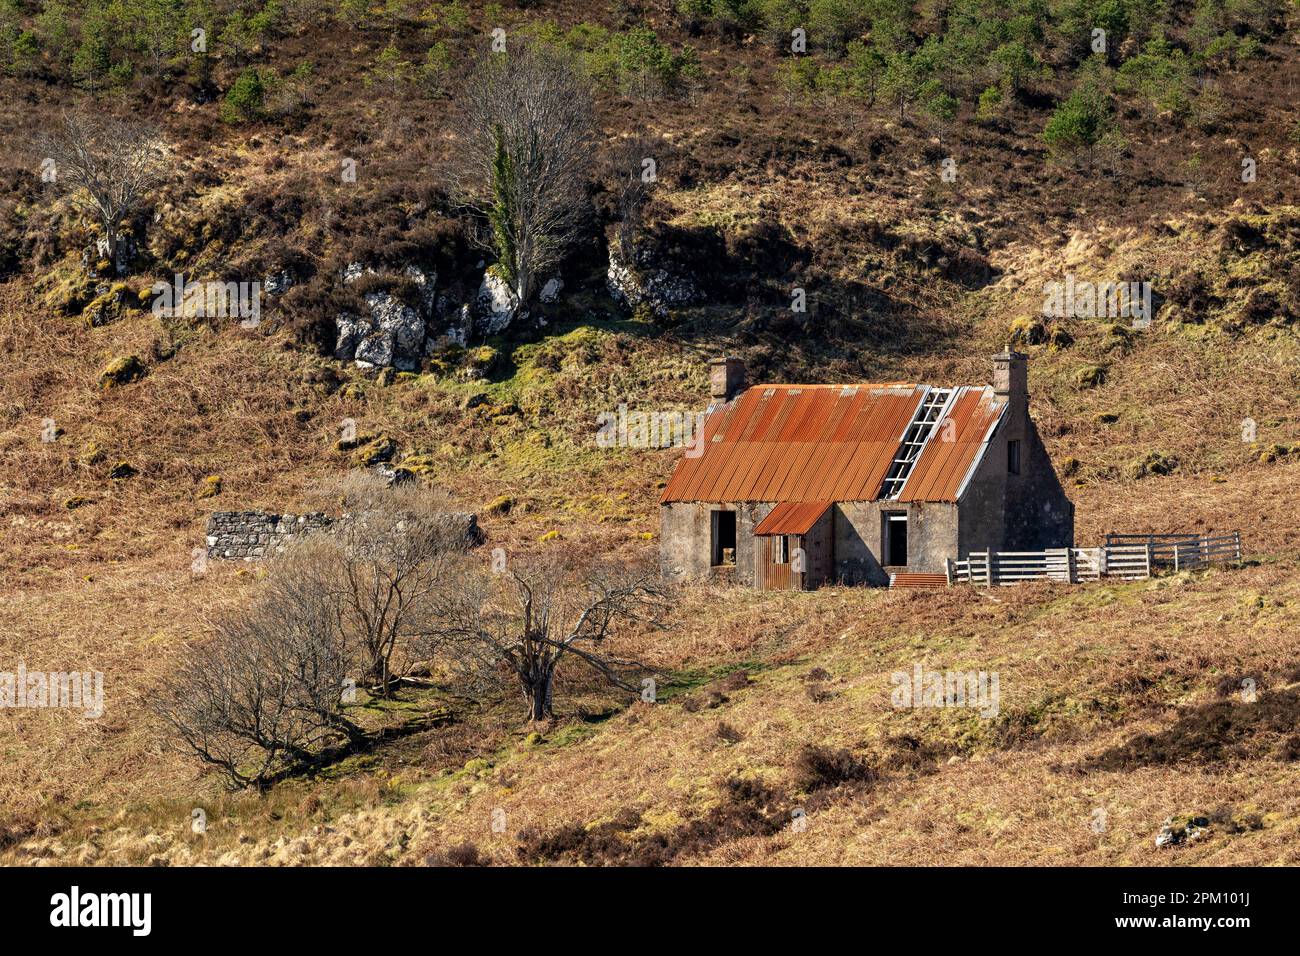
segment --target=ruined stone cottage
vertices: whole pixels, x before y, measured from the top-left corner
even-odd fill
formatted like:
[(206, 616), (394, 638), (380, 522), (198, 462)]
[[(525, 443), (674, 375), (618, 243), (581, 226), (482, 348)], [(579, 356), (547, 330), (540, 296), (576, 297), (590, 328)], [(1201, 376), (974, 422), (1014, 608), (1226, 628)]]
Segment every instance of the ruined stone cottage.
[(705, 420), (701, 450), (681, 457), (661, 497), (661, 560), (665, 574), (687, 579), (728, 578), (763, 589), (812, 589), (829, 582), (884, 585), (944, 574), (947, 560), (966, 558), (973, 550), (1032, 551), (1073, 546), (1074, 513), (1028, 411), (1026, 356), (1012, 351), (993, 356), (993, 386), (904, 384), (808, 385), (746, 385), (743, 364), (732, 357), (711, 362), (711, 403)]

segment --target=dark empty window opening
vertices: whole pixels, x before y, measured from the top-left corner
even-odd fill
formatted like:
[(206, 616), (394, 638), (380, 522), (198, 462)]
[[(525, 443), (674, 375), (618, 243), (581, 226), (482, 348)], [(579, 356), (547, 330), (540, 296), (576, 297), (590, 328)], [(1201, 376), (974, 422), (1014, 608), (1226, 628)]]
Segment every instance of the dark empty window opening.
[(736, 565), (736, 513), (732, 511), (712, 511), (712, 537), (711, 562), (712, 566)]
[(774, 557), (772, 561), (776, 564), (785, 564), (789, 563), (789, 541), (788, 536), (782, 535), (774, 537), (773, 548)]
[(885, 512), (883, 516), (884, 520), (884, 542), (885, 562), (886, 566), (901, 567), (906, 567), (908, 563), (907, 520), (907, 512)]
[(1021, 470), (1020, 444), (1020, 440), (1009, 440), (1007, 444), (1007, 469), (1009, 474), (1015, 475), (1019, 475)]

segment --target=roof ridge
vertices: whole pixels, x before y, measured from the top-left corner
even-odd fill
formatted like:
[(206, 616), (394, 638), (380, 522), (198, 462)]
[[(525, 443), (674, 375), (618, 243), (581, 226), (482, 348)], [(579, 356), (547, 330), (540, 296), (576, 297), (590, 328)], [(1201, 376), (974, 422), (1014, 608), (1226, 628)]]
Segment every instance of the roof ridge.
[(745, 391), (776, 389), (832, 389), (836, 390), (869, 388), (915, 388), (922, 387), (934, 389), (939, 388), (951, 389), (964, 388), (984, 389), (989, 387), (987, 383), (981, 384), (967, 383), (936, 385), (932, 383), (897, 381), (891, 382), (830, 383), (812, 384), (788, 383), (764, 383), (747, 386)]
[(909, 382), (867, 382), (863, 383), (844, 383), (840, 384), (826, 383), (817, 384), (777, 383), (756, 384), (747, 387), (745, 391), (765, 389), (834, 389), (839, 390), (857, 388), (917, 388), (919, 383)]

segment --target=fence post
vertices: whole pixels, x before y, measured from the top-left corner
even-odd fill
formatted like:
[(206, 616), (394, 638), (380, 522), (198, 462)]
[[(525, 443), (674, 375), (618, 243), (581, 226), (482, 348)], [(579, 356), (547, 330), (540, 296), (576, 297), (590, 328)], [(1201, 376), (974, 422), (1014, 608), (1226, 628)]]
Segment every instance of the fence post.
[(1174, 549), (1174, 570), (1177, 574), (1180, 570), (1180, 563), (1181, 545), (1175, 542)]
[(1151, 541), (1149, 538), (1145, 548), (1146, 573), (1144, 577), (1149, 578), (1151, 577), (1152, 556), (1152, 546)]
[(991, 588), (994, 584), (995, 578), (995, 574), (993, 564), (993, 553), (990, 549), (986, 549), (985, 556), (985, 572), (986, 586)]
[(945, 572), (947, 585), (951, 587), (953, 583), (953, 560), (949, 557), (945, 557)]
[(1109, 545), (1104, 545), (1098, 548), (1098, 557), (1097, 561), (1098, 575), (1099, 579), (1106, 576), (1108, 572), (1108, 551)]
[(1240, 535), (1240, 531), (1234, 531), (1235, 559), (1236, 561), (1240, 562), (1242, 558)]
[(1066, 547), (1067, 583), (1073, 584), (1078, 583), (1076, 561), (1074, 549)]

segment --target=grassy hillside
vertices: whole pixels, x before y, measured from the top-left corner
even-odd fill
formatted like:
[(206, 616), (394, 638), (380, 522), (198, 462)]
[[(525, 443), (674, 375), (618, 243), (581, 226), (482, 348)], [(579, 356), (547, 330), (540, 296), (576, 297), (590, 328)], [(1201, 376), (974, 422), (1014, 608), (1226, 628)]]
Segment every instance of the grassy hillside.
[[(589, 698), (583, 715), (539, 733), (519, 726), (509, 707), (480, 708), (416, 693), (372, 716), (406, 723), (390, 741), (313, 779), (286, 783), (264, 798), (221, 796), (142, 747), (129, 727), (107, 732), (98, 761), (113, 758), (112, 780), (78, 779), (98, 796), (50, 814), (70, 766), (43, 768), (50, 782), (43, 822), (28, 819), (8, 859), (59, 862), (421, 863), (474, 858), (499, 862), (841, 863), (1295, 863), (1296, 596), (1293, 555), (1232, 570), (1085, 589), (1044, 586), (925, 595), (833, 588), (811, 595), (695, 592), (675, 616), (672, 638), (654, 643), (653, 656), (676, 675), (658, 702), (609, 712)], [(991, 721), (967, 711), (894, 710), (890, 674), (926, 668), (990, 668), (1000, 673), (1000, 711)], [(1187, 847), (1157, 851), (1153, 838), (1170, 817), (1212, 819), (1209, 834)], [(106, 581), (86, 607), (133, 595)], [(201, 838), (189, 831), (190, 811), (204, 807), (211, 827)], [(1258, 701), (1241, 700), (1241, 677), (1257, 680)], [(807, 830), (790, 832), (793, 809), (806, 811)], [(198, 596), (172, 592), (169, 606), (191, 606)], [(1091, 829), (1097, 807), (1107, 814), (1103, 833)], [(505, 812), (506, 831), (491, 829), (496, 810)]]
[[(47, 3), (0, 6), (0, 167), (0, 667), (103, 670), (107, 713), (98, 721), (58, 712), (0, 710), (0, 861), (124, 863), (1295, 863), (1300, 536), (1293, 511), (1300, 479), (1300, 302), (1293, 8), (1209, 2), (1168, 5), (1157, 30), (1132, 3), (1103, 64), (1078, 47), (1075, 26), (1095, 13), (1085, 4), (1050, 4), (1047, 16), (1007, 4), (885, 5), (840, 39), (822, 4), (711, 3), (452, 5), (286, 3), (246, 39), (219, 40), (239, 7), (218, 3), (206, 58), (172, 45), (155, 57), (119, 20), (136, 7), (67, 4), (65, 42)], [(215, 616), (247, 605), (266, 572), (256, 566), (190, 568), (212, 509), (303, 510), (321, 480), (357, 467), (357, 451), (337, 447), (343, 422), (396, 443), (397, 460), (477, 514), (492, 544), (650, 559), (657, 552), (657, 498), (679, 452), (596, 448), (597, 414), (618, 408), (700, 409), (707, 393), (705, 362), (723, 352), (743, 356), (755, 382), (989, 381), (991, 355), (1012, 340), (1030, 354), (1031, 410), (1075, 504), (1080, 545), (1109, 531), (1241, 530), (1245, 565), (1122, 584), (903, 594), (843, 587), (796, 595), (701, 587), (685, 590), (663, 631), (632, 633), (628, 645), (663, 674), (657, 705), (636, 703), (564, 674), (554, 726), (521, 727), (518, 704), (414, 689), (358, 708), (374, 747), (261, 795), (233, 794), (163, 745), (147, 705), (184, 646), (208, 639)], [(446, 194), (445, 165), (456, 149), (455, 94), (487, 29), (497, 23), (568, 44), (595, 82), (600, 134), (589, 235), (563, 266), (567, 292), (546, 323), (440, 351), (416, 373), (377, 374), (331, 358), (333, 318), (356, 300), (340, 277), (345, 265), (430, 267), (447, 295), (473, 298), (483, 258)], [(128, 276), (93, 278), (81, 258), (92, 231), (40, 178), (31, 137), (59, 108), (90, 99), (101, 108), (156, 119), (173, 151), (165, 184), (132, 227), (137, 253)], [(633, 136), (650, 135), (660, 172), (641, 236), (669, 271), (697, 272), (701, 301), (660, 316), (619, 306), (604, 286), (614, 158)], [(144, 292), (179, 269), (196, 278), (261, 277), (283, 268), (296, 280), (259, 328), (152, 316)], [(1106, 319), (1042, 319), (1044, 284), (1065, 279), (1150, 281), (1161, 305), (1148, 329)], [(890, 675), (914, 667), (998, 671), (999, 715), (892, 708)], [(1077, 89), (1100, 90), (1111, 138), (1075, 155), (1052, 148), (1042, 134)], [(868, 53), (892, 44), (919, 75), (902, 114)], [(806, 59), (779, 52), (783, 8), (818, 24)], [(1168, 850), (1153, 845), (1163, 823), (1208, 818), (1206, 835)], [(972, 9), (1003, 25), (962, 52)], [(277, 95), (252, 104), (235, 95), (249, 70)], [(104, 370), (133, 356), (141, 374), (106, 388)], [(107, 16), (106, 59), (79, 53)], [(789, 311), (792, 288), (808, 291), (808, 313)], [(359, 161), (356, 184), (338, 177), (342, 157)], [(207, 835), (190, 831), (193, 808), (207, 810)], [(1242, 156), (1258, 160), (1258, 179), (1241, 182)]]

